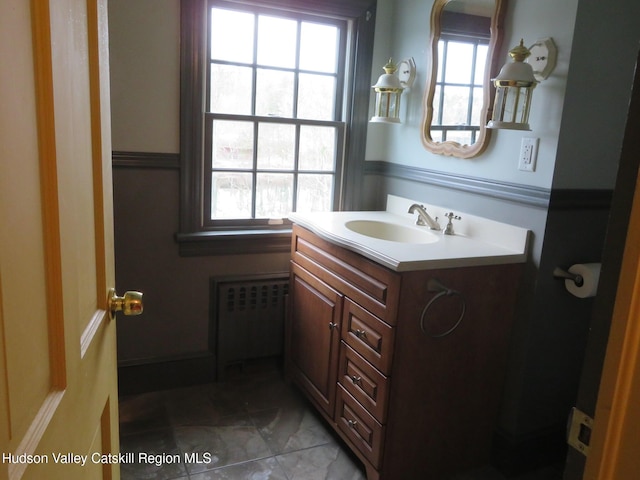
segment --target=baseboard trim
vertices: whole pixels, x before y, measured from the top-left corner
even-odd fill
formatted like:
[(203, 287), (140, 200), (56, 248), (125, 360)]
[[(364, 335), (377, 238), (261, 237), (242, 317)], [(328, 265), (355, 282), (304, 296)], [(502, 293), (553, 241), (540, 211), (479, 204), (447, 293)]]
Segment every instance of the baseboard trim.
[(213, 382), (215, 378), (215, 357), (213, 352), (204, 352), (188, 356), (183, 356), (172, 358), (166, 358), (153, 361), (149, 360), (145, 363), (131, 362), (118, 365), (118, 373), (119, 395), (126, 395), (135, 394), (182, 387)]
[(564, 425), (533, 432), (521, 437), (515, 437), (503, 431), (497, 431), (494, 435), (491, 464), (507, 477), (518, 475), (538, 468), (563, 462), (567, 455), (566, 430)]

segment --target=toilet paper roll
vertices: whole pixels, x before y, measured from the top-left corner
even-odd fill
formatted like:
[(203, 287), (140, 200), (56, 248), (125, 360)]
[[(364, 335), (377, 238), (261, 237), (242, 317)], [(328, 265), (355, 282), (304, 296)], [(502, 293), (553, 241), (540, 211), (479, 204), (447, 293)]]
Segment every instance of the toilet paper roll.
[(597, 292), (601, 266), (601, 263), (588, 263), (586, 264), (576, 264), (571, 266), (568, 270), (568, 272), (581, 276), (583, 280), (582, 285), (578, 285), (572, 280), (565, 280), (565, 287), (570, 293), (579, 298), (586, 298), (595, 296)]

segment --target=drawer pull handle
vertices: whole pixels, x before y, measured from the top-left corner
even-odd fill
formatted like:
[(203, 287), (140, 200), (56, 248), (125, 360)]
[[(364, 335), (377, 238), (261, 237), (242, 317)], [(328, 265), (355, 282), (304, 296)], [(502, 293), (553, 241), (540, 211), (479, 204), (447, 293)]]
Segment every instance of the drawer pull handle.
[(360, 329), (356, 329), (355, 332), (356, 337), (361, 338), (366, 338), (367, 336), (366, 331)]
[(357, 421), (349, 419), (347, 422), (350, 428), (355, 428), (357, 425)]
[(362, 377), (354, 375), (352, 377), (351, 375), (351, 380), (354, 385), (360, 384), (361, 378)]
[(337, 327), (337, 324), (333, 322), (329, 322), (329, 329), (332, 330)]

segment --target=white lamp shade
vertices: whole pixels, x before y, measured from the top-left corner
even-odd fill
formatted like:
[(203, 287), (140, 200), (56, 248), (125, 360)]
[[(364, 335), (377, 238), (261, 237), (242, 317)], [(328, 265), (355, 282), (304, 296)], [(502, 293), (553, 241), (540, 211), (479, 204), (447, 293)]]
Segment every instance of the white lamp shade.
[(398, 89), (403, 90), (403, 86), (402, 86), (398, 77), (394, 74), (385, 73), (381, 75), (375, 85), (371, 87), (377, 90), (375, 91), (382, 90), (380, 91), (389, 90), (394, 90)]
[[(530, 64), (522, 62), (509, 62), (503, 66), (498, 75), (494, 80), (494, 82), (510, 82), (514, 84), (533, 84), (537, 83), (533, 73), (533, 70)], [(529, 85), (519, 85), (522, 86), (531, 86)]]

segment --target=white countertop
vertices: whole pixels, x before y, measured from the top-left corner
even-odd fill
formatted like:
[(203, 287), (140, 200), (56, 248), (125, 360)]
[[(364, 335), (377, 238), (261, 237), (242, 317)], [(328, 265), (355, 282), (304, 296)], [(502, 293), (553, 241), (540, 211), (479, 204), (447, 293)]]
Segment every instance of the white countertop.
[[(427, 226), (415, 226), (416, 214), (407, 213), (411, 204), (420, 202), (389, 195), (387, 201), (387, 211), (377, 211), (293, 213), (289, 216), (291, 221), (312, 231), (324, 239), (358, 253), (386, 267), (398, 272), (429, 269), (492, 265), (525, 262), (527, 258), (529, 231), (525, 229), (456, 211), (455, 214), (461, 216), (461, 220), (453, 222), (455, 235), (445, 235), (441, 232), (431, 231)], [(395, 224), (402, 227), (431, 232), (437, 235), (437, 240), (430, 243), (411, 243), (383, 240), (354, 232), (346, 226), (347, 222), (358, 220), (380, 221)], [(422, 203), (431, 217), (437, 217), (443, 231), (448, 221), (444, 216), (450, 209)]]

